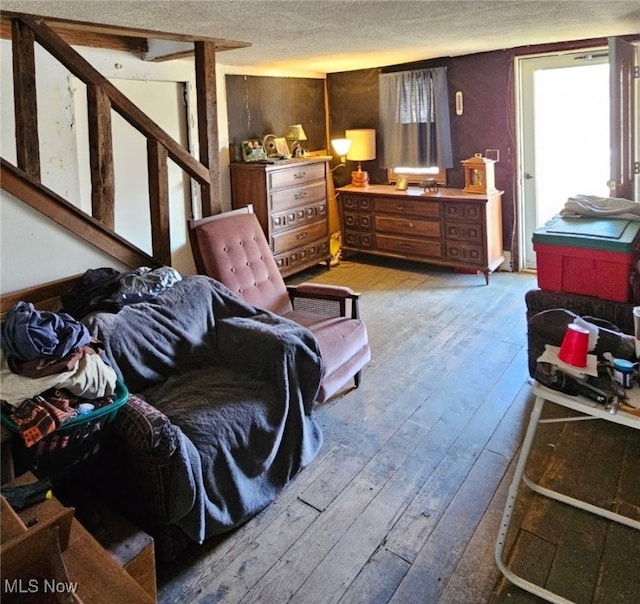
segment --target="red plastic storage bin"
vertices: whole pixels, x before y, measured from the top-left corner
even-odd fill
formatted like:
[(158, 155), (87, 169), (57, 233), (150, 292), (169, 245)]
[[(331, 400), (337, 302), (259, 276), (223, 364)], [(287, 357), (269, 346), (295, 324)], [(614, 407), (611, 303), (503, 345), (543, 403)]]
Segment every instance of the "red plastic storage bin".
[(587, 295), (618, 302), (630, 302), (631, 276), (634, 263), (638, 257), (640, 222), (620, 219), (568, 218), (556, 217), (543, 227), (535, 231), (533, 237), (533, 246), (536, 253), (538, 285), (541, 289)]

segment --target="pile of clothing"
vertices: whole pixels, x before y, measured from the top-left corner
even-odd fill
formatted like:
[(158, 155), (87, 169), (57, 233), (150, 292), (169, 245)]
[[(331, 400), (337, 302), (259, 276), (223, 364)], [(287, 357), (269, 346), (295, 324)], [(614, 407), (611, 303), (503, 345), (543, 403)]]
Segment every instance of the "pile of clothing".
[(182, 279), (179, 272), (167, 265), (153, 269), (145, 267), (123, 272), (110, 268), (88, 269), (74, 286), (61, 297), (62, 308), (58, 313), (38, 310), (29, 302), (19, 302), (7, 313), (0, 330), (0, 400), (3, 416), (9, 418), (27, 446), (32, 446), (69, 420), (113, 402), (117, 379), (115, 371), (106, 363), (102, 344), (90, 336), (87, 327), (80, 321), (90, 314), (98, 311), (117, 313), (126, 306), (153, 299)]
[(116, 386), (116, 372), (103, 360), (101, 344), (90, 336), (87, 327), (68, 314), (37, 310), (29, 302), (18, 302), (6, 315), (0, 330), (0, 397), (3, 413), (10, 419), (27, 446), (32, 446), (69, 420), (112, 402)]
[(117, 313), (126, 306), (137, 303), (152, 300), (182, 279), (180, 273), (168, 265), (153, 269), (146, 267), (142, 267), (129, 271), (121, 272), (111, 268), (88, 269), (78, 282), (66, 293), (61, 296), (62, 311), (79, 320), (92, 313), (99, 311), (113, 313)]

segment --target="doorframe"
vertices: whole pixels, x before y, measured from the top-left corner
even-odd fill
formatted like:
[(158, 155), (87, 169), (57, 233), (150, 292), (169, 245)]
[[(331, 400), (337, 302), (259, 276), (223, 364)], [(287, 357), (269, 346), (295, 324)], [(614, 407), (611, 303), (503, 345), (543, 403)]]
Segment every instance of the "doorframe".
[(514, 57), (514, 85), (515, 107), (515, 120), (516, 130), (515, 135), (516, 157), (516, 175), (515, 173), (517, 206), (518, 265), (517, 270), (521, 272), (535, 272), (534, 268), (525, 267), (526, 259), (525, 209), (524, 146), (524, 138), (522, 134), (524, 126), (523, 98), (524, 94), (523, 88), (521, 62), (528, 59), (573, 55), (608, 52), (608, 44), (598, 46), (518, 55)]
[[(514, 77), (515, 124), (516, 172), (515, 177), (517, 237), (517, 256), (518, 270), (525, 272), (534, 270), (524, 268), (525, 258), (525, 241), (523, 213), (524, 209), (524, 172), (522, 146), (522, 94), (521, 75), (519, 61), (524, 59), (556, 55), (556, 56), (581, 53), (596, 53), (610, 50), (609, 37), (606, 43), (587, 47), (536, 53), (515, 56), (513, 65)], [(637, 167), (640, 161), (640, 78), (638, 74), (640, 70), (640, 41), (636, 39), (628, 41), (635, 47), (633, 87), (633, 110), (635, 125), (635, 144), (633, 161), (635, 166), (633, 189), (633, 199), (640, 203), (640, 171)], [(622, 40), (627, 40), (627, 36), (622, 36)]]

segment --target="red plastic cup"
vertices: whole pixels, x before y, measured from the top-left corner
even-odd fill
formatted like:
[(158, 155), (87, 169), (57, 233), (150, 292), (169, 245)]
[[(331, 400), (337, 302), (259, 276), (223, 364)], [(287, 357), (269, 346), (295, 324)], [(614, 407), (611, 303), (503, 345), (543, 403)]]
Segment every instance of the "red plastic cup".
[(587, 361), (589, 331), (585, 328), (573, 323), (568, 325), (558, 354), (558, 358), (565, 363), (577, 367), (586, 367)]

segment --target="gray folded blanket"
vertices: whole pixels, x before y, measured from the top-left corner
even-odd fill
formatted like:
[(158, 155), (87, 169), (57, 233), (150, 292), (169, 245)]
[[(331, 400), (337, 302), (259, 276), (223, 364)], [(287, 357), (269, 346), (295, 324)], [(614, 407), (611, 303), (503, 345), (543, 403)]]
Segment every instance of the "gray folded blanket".
[(577, 217), (581, 216), (605, 218), (609, 217), (622, 218), (632, 220), (640, 220), (640, 204), (634, 201), (622, 198), (603, 197), (591, 195), (577, 195), (568, 199), (560, 213), (562, 217)]

